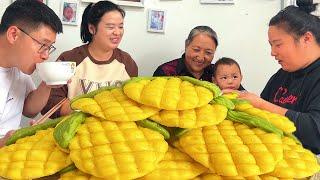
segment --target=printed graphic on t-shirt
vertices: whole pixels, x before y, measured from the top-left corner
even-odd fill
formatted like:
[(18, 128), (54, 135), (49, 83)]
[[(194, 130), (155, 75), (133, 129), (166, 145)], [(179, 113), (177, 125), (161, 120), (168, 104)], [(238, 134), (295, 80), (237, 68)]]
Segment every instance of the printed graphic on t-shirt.
[(130, 79), (130, 77), (125, 68), (124, 64), (117, 60), (115, 60), (107, 64), (98, 65), (98, 66), (94, 63), (87, 57), (77, 66), (75, 74), (72, 78), (72, 82), (68, 84), (68, 98), (72, 99), (74, 97), (78, 95), (85, 94), (87, 93), (105, 86), (112, 86), (114, 85), (119, 86), (124, 81)]
[(96, 82), (84, 79), (79, 79), (79, 83), (81, 87), (80, 86), (83, 95), (97, 89), (101, 88), (102, 87), (108, 87), (113, 86), (120, 87), (122, 83), (122, 81), (120, 80), (109, 81), (103, 82)]
[(275, 104), (284, 105), (289, 104), (287, 105), (292, 105), (296, 104), (298, 100), (298, 96), (293, 94), (289, 92), (287, 88), (280, 86), (282, 87), (279, 87), (275, 94), (273, 98), (273, 103)]

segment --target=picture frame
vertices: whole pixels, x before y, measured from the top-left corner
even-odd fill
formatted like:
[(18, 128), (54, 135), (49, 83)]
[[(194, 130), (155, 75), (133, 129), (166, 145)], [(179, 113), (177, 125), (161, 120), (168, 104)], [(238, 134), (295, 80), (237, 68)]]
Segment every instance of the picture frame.
[[(36, 0), (39, 1), (47, 5), (48, 5), (48, 1), (50, 0)], [(17, 0), (15, 0), (10, 1), (13, 2)]]
[(78, 21), (79, 17), (78, 13), (79, 3), (77, 0), (61, 0), (60, 13), (60, 18), (62, 22), (62, 24), (71, 25), (78, 25)]
[(116, 3), (116, 4), (126, 6), (142, 7), (144, 7), (144, 1), (142, 0), (117, 0)]
[(149, 9), (148, 12), (147, 30), (147, 31), (151, 32), (164, 33), (165, 31), (167, 14), (166, 16), (166, 10), (160, 9)]
[(203, 4), (234, 4), (234, 0), (200, 0), (200, 3)]
[[(144, 0), (109, 0), (112, 2), (121, 6), (125, 6), (138, 7), (144, 7)], [(90, 2), (95, 3), (99, 1), (100, 0), (82, 0), (82, 2)]]

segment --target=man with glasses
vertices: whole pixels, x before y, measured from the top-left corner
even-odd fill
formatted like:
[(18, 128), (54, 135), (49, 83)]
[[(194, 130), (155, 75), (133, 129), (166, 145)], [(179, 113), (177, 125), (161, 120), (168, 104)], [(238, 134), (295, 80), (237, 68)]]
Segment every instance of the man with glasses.
[(52, 45), (46, 45), (45, 43), (41, 43), (41, 42), (34, 38), (28, 33), (21, 28), (20, 29), (17, 25), (17, 28), (32, 39), (37, 43), (40, 45), (41, 45), (38, 52), (40, 54), (47, 52), (48, 52), (49, 55), (57, 49)]
[(0, 25), (0, 139), (0, 148), (4, 144), (6, 140), (11, 134), (10, 130), (19, 128), (22, 114), (28, 117), (33, 117), (39, 113), (46, 104), (52, 87), (48, 86), (43, 82), (36, 88), (30, 76), (35, 70), (36, 64), (48, 59), (49, 55), (56, 49), (52, 44), (56, 41), (56, 34), (62, 32), (62, 25), (58, 16), (47, 6), (39, 1), (31, 0), (18, 0), (8, 6), (2, 17)]

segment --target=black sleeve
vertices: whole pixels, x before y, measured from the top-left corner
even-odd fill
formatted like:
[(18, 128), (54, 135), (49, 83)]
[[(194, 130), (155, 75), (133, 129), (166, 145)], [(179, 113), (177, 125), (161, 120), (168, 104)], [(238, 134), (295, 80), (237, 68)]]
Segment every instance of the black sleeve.
[(306, 148), (311, 149), (313, 153), (318, 154), (320, 154), (320, 98), (319, 94), (320, 90), (320, 83), (315, 87), (314, 87), (312, 93), (311, 91), (310, 96), (311, 97), (307, 98), (311, 100), (309, 104), (308, 104), (305, 112), (300, 112), (292, 110), (288, 110), (285, 115), (294, 123), (297, 129), (295, 134), (302, 142), (305, 147)]
[(261, 98), (265, 100), (270, 102), (269, 98), (274, 86), (274, 80), (278, 73), (277, 73), (273, 75), (268, 81), (266, 85), (260, 95)]
[(162, 69), (162, 66), (159, 66), (153, 74), (153, 76), (167, 76)]
[(269, 101), (270, 91), (271, 87), (270, 89), (270, 85), (267, 84), (264, 88), (260, 95), (261, 98), (267, 101)]

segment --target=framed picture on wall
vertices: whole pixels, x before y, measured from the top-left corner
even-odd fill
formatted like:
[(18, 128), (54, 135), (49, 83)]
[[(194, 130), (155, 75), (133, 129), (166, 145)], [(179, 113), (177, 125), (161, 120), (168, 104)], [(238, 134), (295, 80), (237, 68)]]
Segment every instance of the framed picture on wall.
[[(47, 5), (48, 5), (48, 1), (50, 0), (35, 0), (41, 2)], [(12, 0), (12, 2), (13, 2), (17, 0)]]
[[(110, 0), (110, 1), (119, 5), (126, 6), (140, 7), (144, 7), (144, 0)], [(99, 1), (100, 0), (82, 0), (82, 2), (91, 2), (95, 3)]]
[(120, 5), (128, 6), (143, 7), (143, 0), (117, 0), (116, 3)]
[(200, 3), (205, 4), (234, 4), (234, 0), (200, 0)]
[(71, 25), (77, 25), (78, 19), (78, 12), (79, 4), (77, 0), (62, 0), (61, 3), (60, 14), (60, 18), (62, 22), (62, 24)]
[(156, 32), (163, 33), (165, 32), (166, 18), (166, 11), (161, 9), (149, 9), (148, 12), (148, 16), (147, 31), (152, 32)]

